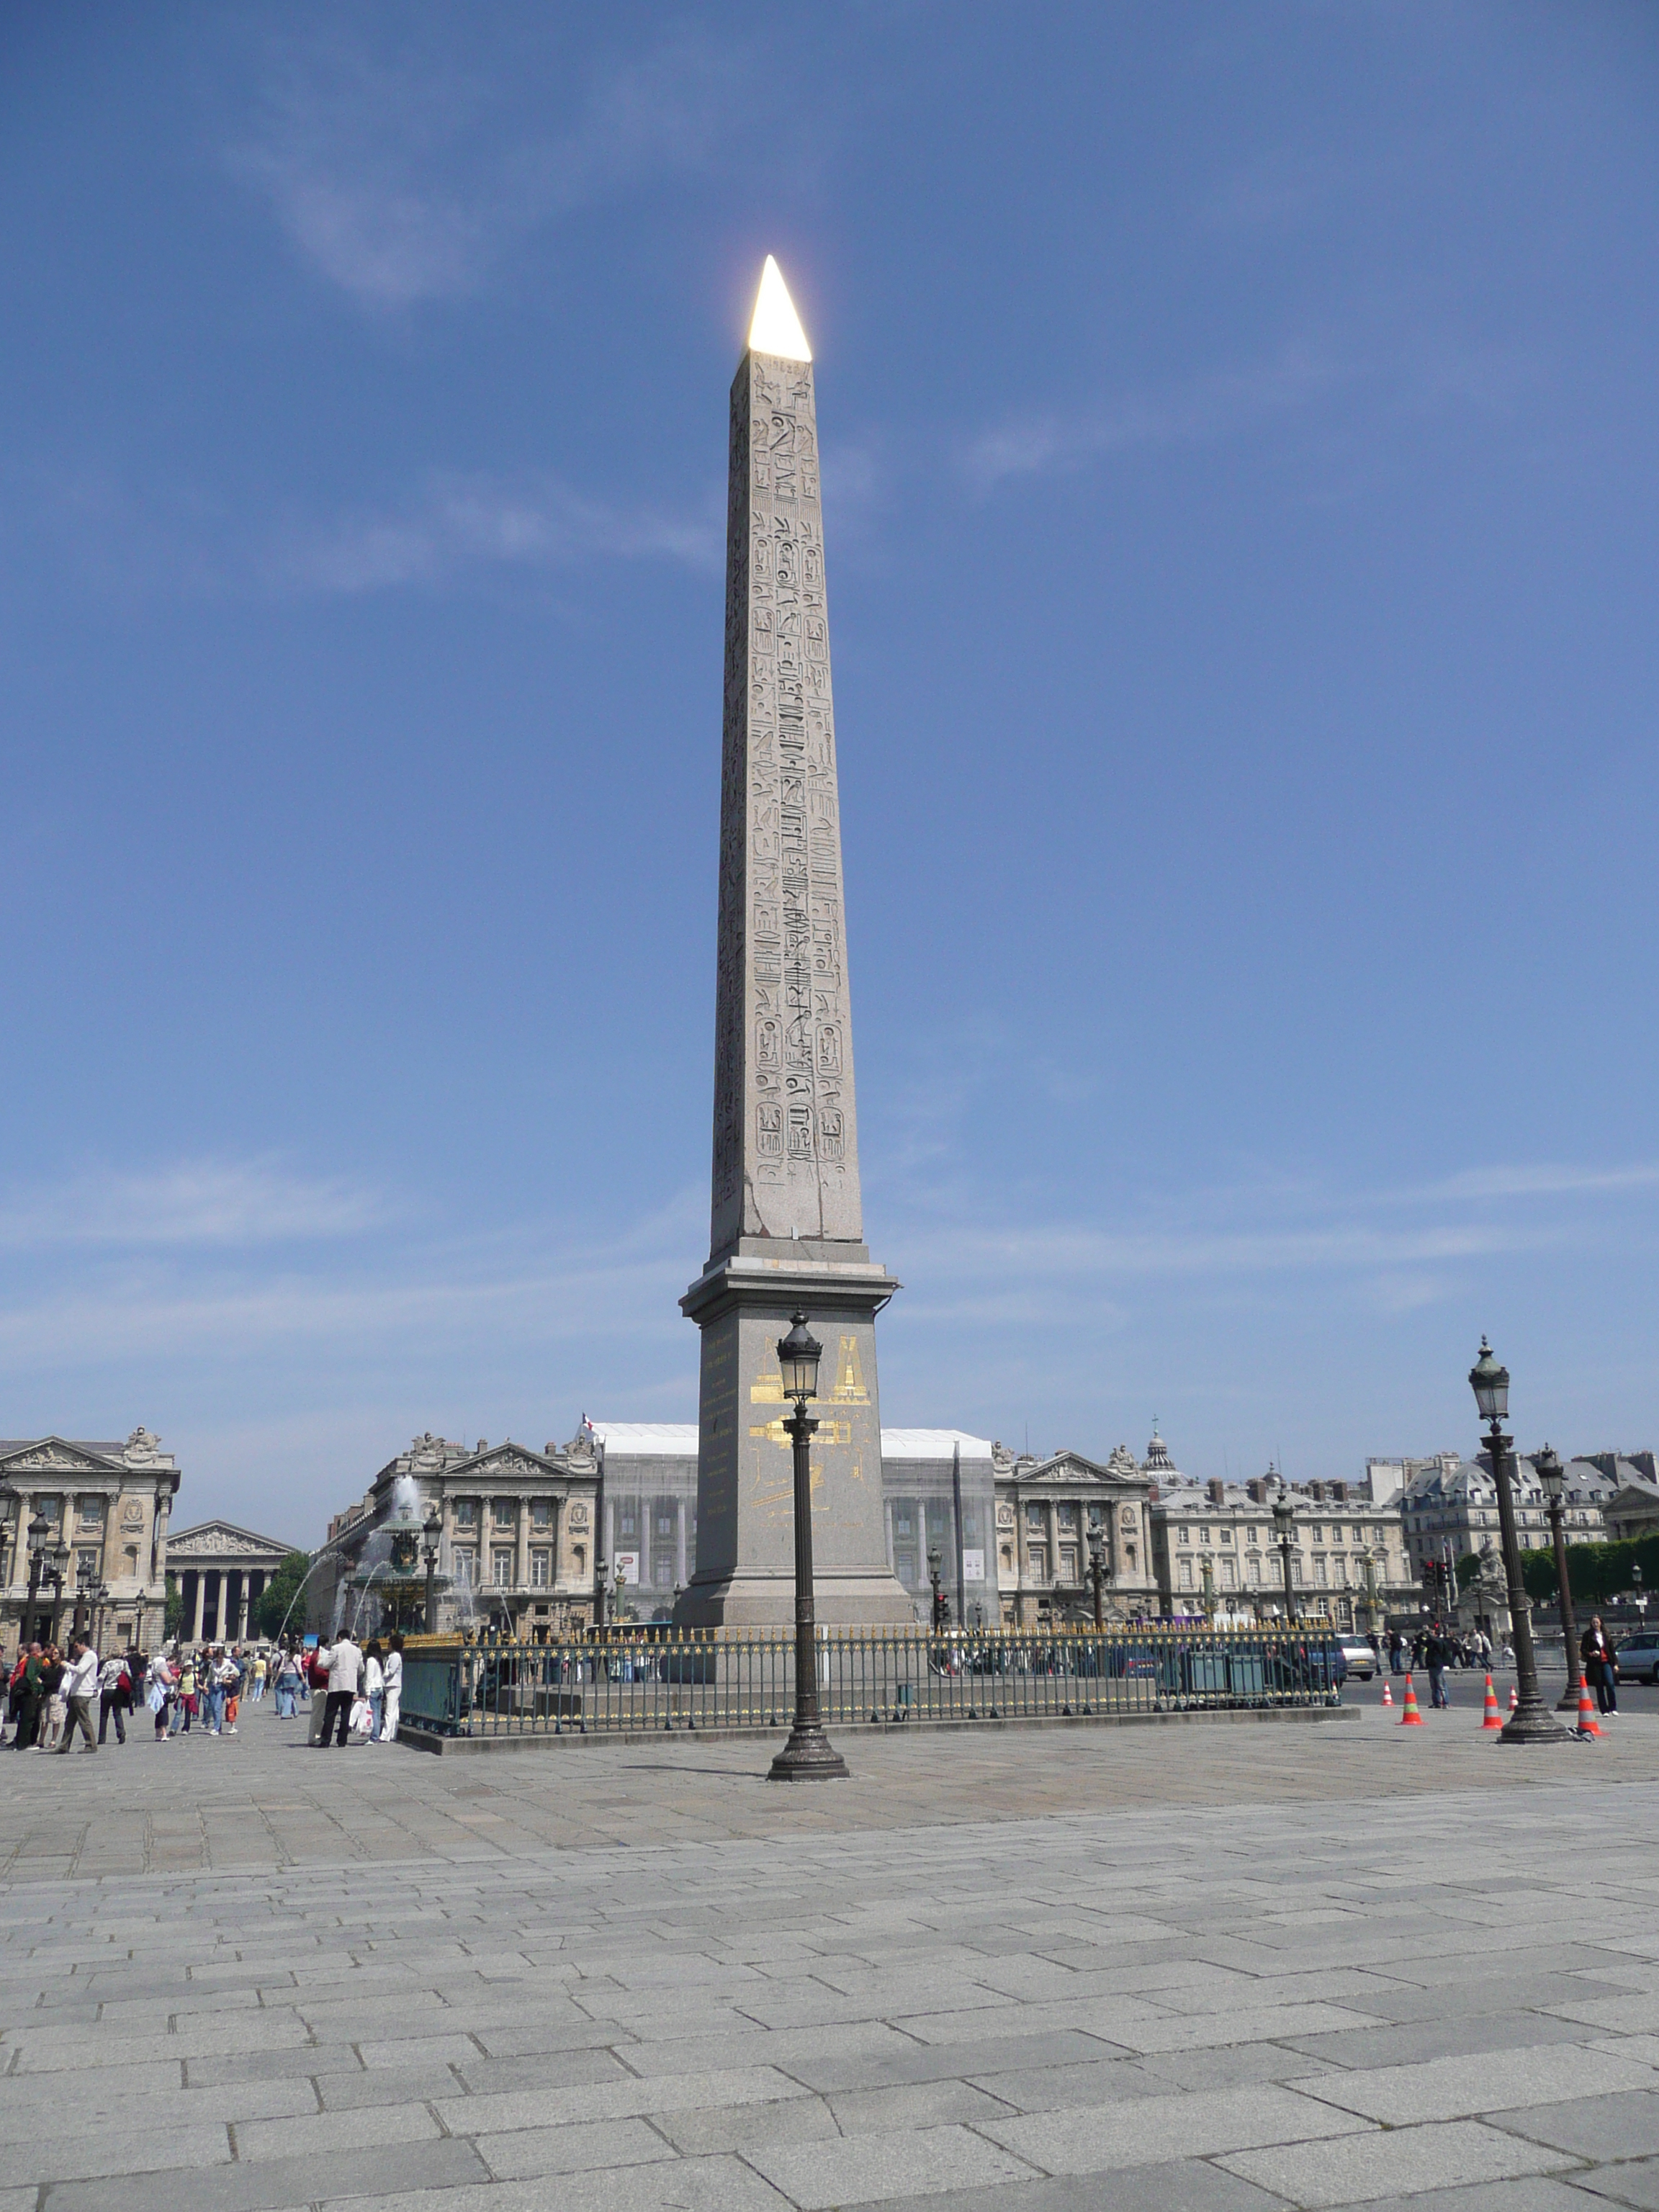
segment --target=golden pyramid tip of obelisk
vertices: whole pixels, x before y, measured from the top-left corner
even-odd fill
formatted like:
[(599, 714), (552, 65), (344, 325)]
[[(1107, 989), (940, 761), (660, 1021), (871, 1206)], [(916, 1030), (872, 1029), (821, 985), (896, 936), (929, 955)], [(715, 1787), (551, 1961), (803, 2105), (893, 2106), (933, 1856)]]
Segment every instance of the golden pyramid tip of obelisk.
[(748, 338), (748, 349), (788, 360), (809, 363), (813, 357), (775, 259), (767, 255)]

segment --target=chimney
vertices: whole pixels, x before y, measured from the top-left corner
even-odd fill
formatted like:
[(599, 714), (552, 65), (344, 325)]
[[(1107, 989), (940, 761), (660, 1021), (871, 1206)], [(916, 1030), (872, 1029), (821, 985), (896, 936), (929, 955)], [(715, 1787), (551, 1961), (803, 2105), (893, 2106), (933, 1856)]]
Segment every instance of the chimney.
[(1248, 1496), (1255, 1504), (1261, 1505), (1267, 1504), (1267, 1485), (1263, 1478), (1252, 1478), (1245, 1485)]
[(1307, 1494), (1314, 1502), (1323, 1503), (1326, 1496), (1326, 1486), (1322, 1481), (1316, 1480), (1309, 1483), (1307, 1486)]
[(1149, 1503), (1157, 1503), (1159, 1498), (1159, 1485), (1155, 1481), (1149, 1483), (1148, 1492)]
[(1220, 1479), (1212, 1478), (1206, 1483), (1206, 1493), (1211, 1503), (1218, 1507), (1225, 1503), (1224, 1482)]
[(1348, 1499), (1348, 1483), (1345, 1480), (1333, 1480), (1329, 1486), (1330, 1497), (1334, 1503), (1346, 1504)]

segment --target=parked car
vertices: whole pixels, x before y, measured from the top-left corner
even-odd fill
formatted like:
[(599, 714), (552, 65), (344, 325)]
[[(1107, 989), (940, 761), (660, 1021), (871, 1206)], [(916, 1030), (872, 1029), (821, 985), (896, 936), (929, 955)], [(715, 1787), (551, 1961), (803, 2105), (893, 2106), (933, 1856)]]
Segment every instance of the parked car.
[(1659, 1628), (1650, 1631), (1644, 1629), (1621, 1641), (1616, 1647), (1615, 1656), (1620, 1676), (1659, 1686)]
[(1346, 1674), (1368, 1681), (1373, 1679), (1377, 1670), (1377, 1657), (1368, 1641), (1359, 1638), (1344, 1637), (1338, 1639), (1338, 1649)]

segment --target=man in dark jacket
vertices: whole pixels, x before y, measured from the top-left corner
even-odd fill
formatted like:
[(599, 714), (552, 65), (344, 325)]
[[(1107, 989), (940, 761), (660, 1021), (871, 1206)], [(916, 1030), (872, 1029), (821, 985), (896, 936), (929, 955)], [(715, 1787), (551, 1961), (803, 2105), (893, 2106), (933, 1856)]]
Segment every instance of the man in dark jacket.
[(1445, 1669), (1454, 1656), (1454, 1646), (1445, 1634), (1440, 1623), (1437, 1621), (1433, 1625), (1426, 1641), (1425, 1657), (1431, 1682), (1431, 1708), (1449, 1708), (1449, 1701), (1445, 1685)]
[(1602, 1717), (1617, 1714), (1617, 1665), (1613, 1649), (1603, 1631), (1601, 1617), (1596, 1615), (1581, 1639), (1581, 1653), (1586, 1685), (1595, 1691), (1600, 1712)]

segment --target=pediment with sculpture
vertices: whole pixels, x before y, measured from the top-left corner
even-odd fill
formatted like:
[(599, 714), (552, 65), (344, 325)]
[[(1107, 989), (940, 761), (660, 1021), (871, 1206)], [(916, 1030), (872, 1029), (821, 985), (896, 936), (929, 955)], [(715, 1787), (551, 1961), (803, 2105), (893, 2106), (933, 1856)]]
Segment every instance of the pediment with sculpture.
[(246, 1530), (228, 1522), (215, 1521), (178, 1532), (168, 1539), (167, 1552), (170, 1567), (199, 1561), (216, 1562), (224, 1559), (257, 1565), (276, 1565), (299, 1547)]

